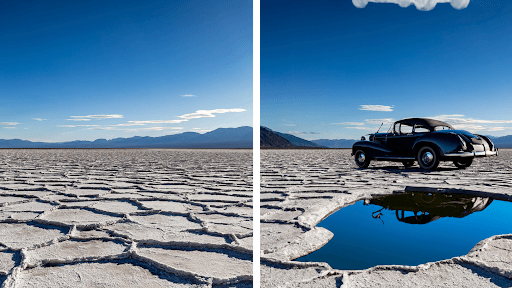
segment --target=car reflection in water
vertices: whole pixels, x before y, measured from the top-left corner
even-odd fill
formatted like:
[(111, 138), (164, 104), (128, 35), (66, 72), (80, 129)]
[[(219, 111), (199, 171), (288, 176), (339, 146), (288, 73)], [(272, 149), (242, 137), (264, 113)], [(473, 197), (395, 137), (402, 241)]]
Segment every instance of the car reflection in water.
[(429, 193), (425, 192), (409, 192), (405, 193), (383, 196), (375, 196), (374, 198), (365, 200), (364, 205), (372, 204), (381, 206), (382, 208), (372, 213), (372, 218), (379, 219), (384, 223), (383, 215), (381, 212), (383, 209), (394, 210), (398, 221), (410, 224), (425, 224), (444, 217), (449, 217), (462, 218), (471, 214), (471, 213), (483, 210), (492, 203), (493, 199), (486, 197), (480, 197), (461, 194)]

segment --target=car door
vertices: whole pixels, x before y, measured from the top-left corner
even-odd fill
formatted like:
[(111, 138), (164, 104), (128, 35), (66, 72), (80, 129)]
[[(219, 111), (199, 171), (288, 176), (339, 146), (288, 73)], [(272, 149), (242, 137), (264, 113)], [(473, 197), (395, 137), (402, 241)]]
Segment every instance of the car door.
[(388, 148), (392, 149), (394, 155), (399, 156), (413, 156), (412, 147), (414, 143), (417, 138), (413, 132), (413, 128), (412, 124), (404, 123), (397, 123), (394, 129), (394, 133), (388, 136), (387, 143)]

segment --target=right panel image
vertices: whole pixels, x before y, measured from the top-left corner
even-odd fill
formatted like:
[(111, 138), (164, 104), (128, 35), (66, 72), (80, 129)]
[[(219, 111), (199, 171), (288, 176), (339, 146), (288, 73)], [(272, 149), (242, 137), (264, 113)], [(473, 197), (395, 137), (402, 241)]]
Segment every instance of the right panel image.
[(261, 186), (260, 190), (261, 234), (261, 287), (512, 287), (512, 51), (512, 2), (493, 0), (438, 0), (268, 1), (261, 2)]

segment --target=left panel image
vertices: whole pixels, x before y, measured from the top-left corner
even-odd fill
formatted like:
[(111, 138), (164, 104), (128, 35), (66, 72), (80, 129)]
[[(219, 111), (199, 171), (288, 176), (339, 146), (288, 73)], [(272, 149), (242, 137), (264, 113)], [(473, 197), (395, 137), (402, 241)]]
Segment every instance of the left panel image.
[(252, 1), (235, 0), (231, 1), (17, 1), (0, 3), (0, 173), (0, 287), (253, 287), (253, 234), (252, 67)]

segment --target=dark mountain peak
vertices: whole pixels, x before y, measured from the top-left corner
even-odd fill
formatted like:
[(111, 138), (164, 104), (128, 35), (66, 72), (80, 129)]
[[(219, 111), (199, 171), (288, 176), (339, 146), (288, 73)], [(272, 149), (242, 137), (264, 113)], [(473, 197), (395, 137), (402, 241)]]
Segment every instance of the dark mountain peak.
[(260, 147), (267, 147), (286, 148), (290, 148), (294, 147), (293, 144), (284, 138), (278, 135), (269, 129), (265, 127), (261, 126), (260, 129)]
[(277, 132), (273, 132), (276, 134), (284, 138), (294, 145), (294, 146), (311, 147), (326, 148), (323, 146), (318, 144), (311, 141), (306, 140), (296, 136), (289, 134)]

